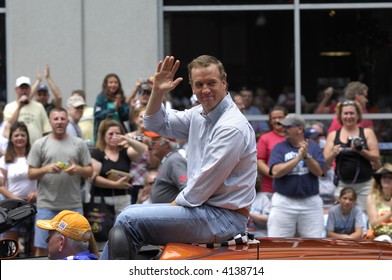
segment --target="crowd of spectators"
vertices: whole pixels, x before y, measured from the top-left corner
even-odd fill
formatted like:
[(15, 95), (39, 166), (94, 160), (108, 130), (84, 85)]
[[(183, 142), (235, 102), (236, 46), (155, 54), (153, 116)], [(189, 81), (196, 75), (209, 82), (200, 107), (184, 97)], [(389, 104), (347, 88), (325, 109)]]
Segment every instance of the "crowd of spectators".
[[(102, 87), (93, 106), (88, 107), (84, 90), (74, 90), (67, 102), (62, 102), (62, 94), (52, 78), (50, 68), (46, 64), (43, 76), (39, 68), (34, 84), (28, 77), (22, 76), (16, 79), (15, 90), (16, 98), (5, 106), (1, 112), (0, 143), (0, 193), (3, 198), (13, 198), (26, 200), (38, 206), (37, 220), (53, 220), (63, 209), (82, 213), (83, 190), (95, 193), (97, 202), (103, 196), (106, 203), (115, 207), (117, 215), (131, 204), (171, 203), (188, 184), (187, 169), (188, 161), (187, 140), (164, 137), (147, 130), (144, 125), (143, 117), (153, 89), (153, 77), (136, 80), (134, 89), (127, 95), (124, 90), (118, 75), (111, 73), (104, 77)], [(231, 97), (243, 115), (268, 115), (268, 121), (249, 121), (254, 131), (257, 144), (257, 179), (255, 186), (257, 193), (248, 218), (248, 231), (259, 237), (312, 237), (361, 238), (366, 231), (388, 223), (391, 216), (391, 192), (386, 174), (392, 174), (390, 165), (383, 166), (372, 120), (363, 120), (362, 115), (367, 112), (368, 87), (360, 82), (351, 82), (346, 86), (340, 99), (333, 99), (334, 88), (329, 87), (319, 93), (316, 104), (310, 105), (302, 96), (301, 107), (317, 114), (336, 114), (331, 123), (323, 121), (305, 121), (300, 115), (294, 114), (295, 95), (290, 87), (286, 86), (276, 101), (261, 87), (254, 89), (243, 87), (231, 93)], [(27, 221), (4, 235), (24, 241), (31, 239), (29, 244), (24, 244), (26, 254), (48, 255), (47, 241), (49, 234), (44, 226), (32, 227), (33, 221)], [(171, 109), (179, 102), (171, 99), (170, 92), (165, 92), (162, 101), (162, 108)], [(112, 169), (130, 174), (114, 181), (108, 175)], [(188, 101), (188, 109), (200, 105), (194, 93)], [(378, 193), (387, 184), (383, 194)], [(378, 169), (380, 176), (374, 175)]]

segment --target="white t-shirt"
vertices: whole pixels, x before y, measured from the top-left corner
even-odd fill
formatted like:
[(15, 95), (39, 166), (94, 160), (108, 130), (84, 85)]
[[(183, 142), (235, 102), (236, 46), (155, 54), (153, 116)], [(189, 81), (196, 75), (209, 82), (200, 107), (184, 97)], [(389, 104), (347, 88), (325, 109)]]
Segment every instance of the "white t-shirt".
[(7, 174), (7, 187), (10, 192), (22, 199), (27, 199), (27, 197), (31, 192), (35, 192), (37, 189), (37, 180), (30, 180), (28, 177), (28, 168), (27, 161), (26, 157), (17, 157), (14, 163), (5, 163), (5, 158), (4, 156), (0, 158), (0, 168), (6, 170)]

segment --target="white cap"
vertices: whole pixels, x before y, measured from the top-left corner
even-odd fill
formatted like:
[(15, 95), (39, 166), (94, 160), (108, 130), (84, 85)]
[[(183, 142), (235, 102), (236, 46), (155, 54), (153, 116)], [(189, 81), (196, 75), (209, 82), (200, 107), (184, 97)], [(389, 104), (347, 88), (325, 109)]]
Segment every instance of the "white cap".
[(73, 107), (75, 108), (81, 106), (85, 106), (86, 104), (84, 100), (81, 96), (77, 95), (75, 95), (71, 96), (68, 100), (68, 107)]
[(31, 83), (30, 78), (29, 78), (25, 76), (22, 76), (16, 79), (16, 87), (20, 87), (21, 85), (26, 84), (30, 86), (31, 86)]

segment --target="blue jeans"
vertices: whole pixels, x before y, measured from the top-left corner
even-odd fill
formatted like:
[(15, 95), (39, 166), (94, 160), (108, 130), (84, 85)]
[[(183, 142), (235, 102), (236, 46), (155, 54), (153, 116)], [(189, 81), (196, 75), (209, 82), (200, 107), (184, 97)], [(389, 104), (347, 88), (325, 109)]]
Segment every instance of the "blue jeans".
[[(144, 244), (155, 245), (164, 245), (171, 242), (188, 243), (218, 243), (226, 241), (232, 238), (239, 233), (244, 233), (246, 228), (247, 218), (236, 211), (205, 205), (193, 208), (180, 206), (172, 206), (168, 204), (135, 204), (125, 208), (117, 218), (115, 224), (123, 227), (131, 240), (131, 249), (137, 253)], [(101, 255), (101, 259), (108, 259), (108, 244), (107, 242)]]
[[(36, 223), (35, 226), (34, 246), (40, 248), (47, 248), (47, 243), (46, 241), (49, 235), (49, 234), (48, 230), (41, 229), (36, 226)], [(56, 211), (45, 208), (37, 208), (37, 213), (35, 217), (35, 222), (38, 220), (51, 220), (62, 210)], [(66, 209), (69, 210), (74, 211), (83, 214), (83, 209), (81, 208), (76, 208), (74, 209)]]

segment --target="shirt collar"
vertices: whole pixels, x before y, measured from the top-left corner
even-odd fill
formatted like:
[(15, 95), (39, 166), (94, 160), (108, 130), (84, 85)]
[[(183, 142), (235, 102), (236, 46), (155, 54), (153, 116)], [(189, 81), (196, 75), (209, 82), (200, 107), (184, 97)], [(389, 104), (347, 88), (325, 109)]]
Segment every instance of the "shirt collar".
[(226, 95), (221, 101), (210, 113), (206, 115), (202, 109), (201, 116), (202, 116), (207, 120), (214, 122), (216, 122), (221, 116), (233, 103), (232, 99), (229, 93), (226, 94)]

